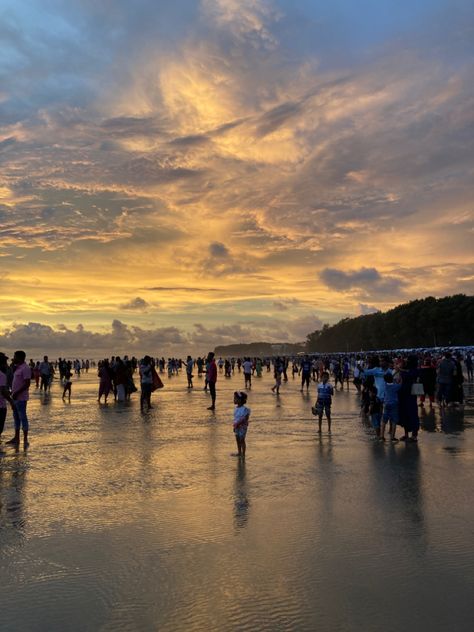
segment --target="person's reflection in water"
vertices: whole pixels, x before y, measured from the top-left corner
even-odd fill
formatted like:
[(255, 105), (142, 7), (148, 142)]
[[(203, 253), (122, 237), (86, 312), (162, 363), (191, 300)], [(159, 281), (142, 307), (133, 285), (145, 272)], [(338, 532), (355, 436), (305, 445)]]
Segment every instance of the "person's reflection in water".
[(248, 486), (246, 478), (246, 464), (244, 460), (238, 459), (237, 466), (234, 489), (234, 524), (237, 531), (241, 529), (247, 525), (250, 503)]
[(462, 408), (457, 409), (451, 408), (440, 408), (441, 431), (447, 434), (453, 434), (460, 433), (464, 432), (464, 409)]
[(422, 429), (427, 432), (437, 432), (438, 430), (436, 419), (436, 414), (434, 408), (427, 410), (424, 408), (420, 408), (419, 417), (420, 415), (420, 424)]
[(8, 464), (4, 462), (0, 462), (0, 531), (12, 527), (22, 535), (25, 527), (24, 508), (24, 488), (26, 477), (27, 468), (25, 459), (23, 455), (19, 454), (8, 460)]
[(371, 451), (373, 456), (374, 472), (372, 479), (375, 483), (376, 502), (387, 504), (389, 510), (386, 515), (392, 529), (393, 521), (399, 519), (403, 522), (399, 530), (400, 536), (404, 536), (411, 544), (413, 537), (422, 538), (425, 534), (422, 486), (422, 479), (420, 469), (420, 451), (417, 444), (405, 444), (389, 445), (386, 451), (383, 445), (374, 444)]

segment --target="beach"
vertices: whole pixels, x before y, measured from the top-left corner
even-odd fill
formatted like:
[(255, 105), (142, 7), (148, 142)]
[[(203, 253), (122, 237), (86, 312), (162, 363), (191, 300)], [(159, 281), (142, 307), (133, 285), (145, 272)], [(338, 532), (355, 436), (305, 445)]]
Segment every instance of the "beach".
[[(471, 499), (474, 482), (473, 383), (465, 383), (466, 409), (422, 413), (418, 444), (376, 442), (370, 424), (359, 415), (359, 400), (354, 387), (334, 395), (332, 434), (317, 435), (311, 408), (315, 398), (315, 383), (308, 394), (299, 392), (299, 378), (283, 383), (280, 398), (271, 393), (272, 373), (253, 379), (247, 405), (251, 408), (246, 461), (234, 457), (235, 445), (232, 429), (233, 391), (243, 388), (243, 373), (228, 379), (218, 375), (216, 412), (206, 410), (210, 400), (196, 376), (194, 389), (186, 389), (186, 375), (163, 377), (165, 387), (152, 395), (153, 410), (141, 415), (137, 393), (130, 403), (97, 404), (98, 379), (94, 370), (73, 381), (71, 403), (61, 401), (62, 388), (56, 379), (49, 395), (31, 389), (29, 451), (0, 445), (0, 628), (6, 632), (240, 630), (290, 630), (411, 632), (417, 630), (469, 632), (472, 628), (474, 577), (474, 507)], [(10, 410), (4, 440), (12, 429)]]

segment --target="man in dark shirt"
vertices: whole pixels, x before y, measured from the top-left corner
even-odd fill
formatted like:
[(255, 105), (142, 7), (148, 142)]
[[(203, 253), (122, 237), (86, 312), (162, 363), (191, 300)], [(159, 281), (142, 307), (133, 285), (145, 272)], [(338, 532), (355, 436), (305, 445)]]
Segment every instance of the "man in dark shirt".
[(207, 409), (213, 411), (215, 410), (216, 394), (217, 368), (215, 360), (215, 355), (213, 352), (209, 352), (207, 360), (208, 360), (207, 380), (210, 394), (211, 394), (212, 402), (211, 406)]

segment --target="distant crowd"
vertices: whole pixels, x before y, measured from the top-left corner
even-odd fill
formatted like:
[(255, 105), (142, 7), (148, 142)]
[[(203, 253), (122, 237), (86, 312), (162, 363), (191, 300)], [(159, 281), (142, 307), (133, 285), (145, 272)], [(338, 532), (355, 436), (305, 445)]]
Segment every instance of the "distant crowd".
[[(347, 388), (352, 381), (359, 395), (361, 415), (369, 417), (378, 440), (417, 442), (419, 425), (418, 409), (427, 403), (432, 408), (436, 401), (440, 407), (464, 406), (463, 381), (473, 381), (473, 354), (471, 349), (453, 353), (449, 350), (425, 350), (421, 352), (396, 352), (376, 354), (342, 354), (264, 358), (216, 358), (214, 352), (195, 358), (188, 354), (187, 359), (145, 356), (141, 358), (113, 356), (100, 361), (59, 358), (51, 362), (47, 355), (40, 361), (26, 361), (25, 351), (16, 351), (10, 363), (5, 353), (0, 353), (0, 439), (5, 426), (8, 403), (13, 411), (14, 435), (7, 443), (18, 447), (22, 430), (24, 448), (28, 447), (29, 422), (26, 409), (31, 387), (48, 394), (57, 375), (62, 387), (62, 399), (71, 399), (73, 381), (91, 369), (97, 369), (99, 383), (97, 400), (106, 404), (111, 395), (116, 402), (125, 402), (139, 390), (141, 412), (145, 412), (152, 408), (151, 394), (164, 386), (160, 375), (167, 374), (169, 379), (184, 373), (186, 377), (186, 389), (194, 389), (194, 373), (205, 380), (203, 389), (210, 394), (210, 411), (216, 410), (218, 375), (228, 380), (237, 374), (242, 374), (242, 390), (234, 392), (234, 430), (239, 456), (245, 456), (245, 439), (251, 411), (245, 406), (254, 379), (262, 378), (264, 372), (273, 374), (272, 392), (278, 397), (291, 376), (293, 380), (299, 380), (300, 392), (308, 392), (312, 383), (316, 383), (316, 400), (310, 411), (318, 420), (318, 432), (322, 433), (322, 421), (325, 416), (329, 434), (331, 430), (331, 406), (335, 390)], [(397, 426), (404, 430), (399, 440), (396, 436)]]

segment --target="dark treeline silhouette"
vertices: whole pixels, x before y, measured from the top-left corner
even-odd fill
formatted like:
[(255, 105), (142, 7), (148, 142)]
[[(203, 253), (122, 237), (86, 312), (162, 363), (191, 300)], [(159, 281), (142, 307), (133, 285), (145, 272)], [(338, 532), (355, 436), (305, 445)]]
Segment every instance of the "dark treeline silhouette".
[(413, 301), (399, 306), (385, 313), (378, 313), (343, 319), (333, 326), (326, 325), (307, 336), (307, 350), (311, 352), (345, 352), (365, 350), (399, 349), (406, 348), (448, 346), (461, 346), (474, 344), (474, 296), (467, 296), (463, 293), (438, 299), (431, 297)]

